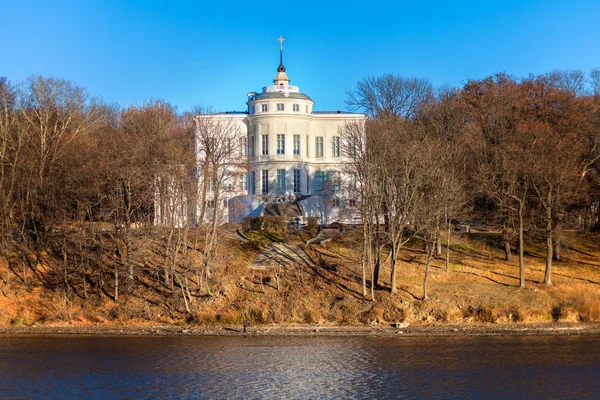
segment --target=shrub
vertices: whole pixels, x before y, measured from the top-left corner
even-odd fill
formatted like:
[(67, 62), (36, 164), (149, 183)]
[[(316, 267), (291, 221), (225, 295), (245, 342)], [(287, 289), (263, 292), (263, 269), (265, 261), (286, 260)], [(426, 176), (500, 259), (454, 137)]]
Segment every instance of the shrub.
[(11, 320), (11, 325), (17, 326), (20, 325), (29, 325), (28, 320), (25, 318), (18, 317)]
[(311, 310), (306, 310), (304, 314), (304, 323), (315, 324), (324, 322), (325, 319), (321, 311), (317, 309), (309, 309)]
[(216, 321), (220, 323), (221, 324), (230, 325), (243, 323), (244, 318), (243, 317), (240, 312), (233, 310), (227, 310), (229, 311), (224, 311), (216, 315)]
[(492, 308), (486, 305), (481, 305), (483, 306), (480, 306), (477, 312), (476, 319), (477, 321), (482, 322), (494, 322), (496, 318), (495, 319), (494, 314)]
[(197, 312), (194, 316), (193, 322), (197, 324), (212, 325), (214, 325), (216, 321), (216, 315), (214, 311), (208, 310), (210, 311), (201, 311)]
[(319, 217), (308, 217), (307, 222), (307, 227), (310, 232), (313, 236), (317, 234), (318, 233), (319, 225), (320, 220)]
[(257, 216), (259, 217), (248, 217), (244, 218), (244, 220), (242, 224), (242, 228), (243, 232), (258, 231), (262, 230), (263, 221), (263, 217), (261, 216)]
[(469, 317), (473, 317), (475, 321), (487, 323), (488, 322), (495, 322), (497, 318), (493, 310), (490, 306), (486, 305), (482, 305), (477, 308), (470, 306), (464, 311), (464, 317), (468, 318)]
[(251, 323), (256, 324), (262, 324), (270, 322), (270, 315), (268, 305), (262, 304), (263, 305), (257, 304), (249, 310), (247, 318)]
[(265, 232), (270, 233), (287, 233), (288, 227), (288, 219), (283, 216), (264, 216), (263, 219), (264, 223), (263, 228)]

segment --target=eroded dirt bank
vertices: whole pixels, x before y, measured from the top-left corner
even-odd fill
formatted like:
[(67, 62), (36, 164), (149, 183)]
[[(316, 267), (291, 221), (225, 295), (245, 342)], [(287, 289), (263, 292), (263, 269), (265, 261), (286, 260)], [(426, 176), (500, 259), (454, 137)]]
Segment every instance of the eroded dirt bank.
[(241, 325), (204, 327), (198, 326), (148, 326), (142, 327), (120, 326), (75, 326), (71, 325), (31, 326), (10, 326), (0, 327), (0, 334), (7, 335), (116, 335), (120, 336), (124, 335), (177, 336), (337, 336), (401, 336), (416, 337), (439, 336), (512, 336), (559, 335), (579, 335), (583, 334), (600, 335), (600, 323), (594, 322), (587, 323), (556, 323), (534, 324), (479, 324), (457, 325), (430, 324), (398, 327), (388, 326), (332, 326), (314, 325), (286, 326), (272, 325), (248, 326), (246, 334)]

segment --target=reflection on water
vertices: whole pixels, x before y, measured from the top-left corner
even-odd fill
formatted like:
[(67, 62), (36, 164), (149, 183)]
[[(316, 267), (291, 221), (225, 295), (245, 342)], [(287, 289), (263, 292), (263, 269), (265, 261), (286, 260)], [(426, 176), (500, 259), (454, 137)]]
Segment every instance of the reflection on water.
[(270, 398), (284, 399), (303, 398), (451, 398), (600, 398), (600, 336), (562, 337), (449, 337), (426, 338), (320, 337), (108, 337), (86, 336), (0, 336), (0, 398), (240, 398), (247, 399)]

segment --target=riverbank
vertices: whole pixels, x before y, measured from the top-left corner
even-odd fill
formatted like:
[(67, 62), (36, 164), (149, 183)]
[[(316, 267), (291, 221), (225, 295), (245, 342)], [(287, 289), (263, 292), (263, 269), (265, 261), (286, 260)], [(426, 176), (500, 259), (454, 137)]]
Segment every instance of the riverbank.
[[(397, 293), (391, 294), (389, 263), (382, 262), (379, 284), (372, 292), (367, 278), (367, 294), (363, 295), (360, 246), (361, 231), (348, 226), (340, 235), (321, 245), (307, 245), (302, 242), (311, 235), (307, 232), (289, 232), (281, 237), (253, 234), (250, 241), (241, 240), (233, 227), (224, 227), (218, 253), (208, 280), (202, 265), (203, 230), (194, 230), (189, 233), (192, 245), (185, 255), (175, 260), (165, 250), (164, 230), (136, 231), (131, 246), (131, 270), (114, 259), (115, 239), (99, 235), (94, 248), (79, 248), (80, 232), (66, 235), (67, 243), (50, 248), (36, 265), (35, 255), (14, 251), (9, 263), (3, 264), (0, 257), (0, 326), (9, 331), (44, 329), (93, 329), (92, 333), (119, 330), (145, 331), (149, 326), (160, 327), (159, 331), (196, 330), (212, 335), (217, 327), (240, 327), (245, 319), (258, 331), (307, 326), (322, 331), (375, 332), (381, 329), (387, 334), (397, 334), (388, 327), (409, 323), (408, 335), (414, 327), (443, 326), (460, 331), (465, 327), (492, 326), (517, 331), (534, 325), (562, 327), (600, 321), (600, 234), (571, 232), (563, 236), (561, 260), (554, 263), (552, 286), (544, 285), (543, 237), (533, 237), (527, 244), (525, 276), (526, 288), (520, 289), (516, 260), (507, 261), (494, 233), (454, 233), (447, 268), (444, 255), (432, 258), (428, 276), (428, 299), (423, 301), (423, 276), (427, 257), (420, 242), (408, 243), (400, 253), (397, 275)], [(265, 260), (266, 266), (255, 268), (257, 258), (268, 246), (287, 256)], [(236, 328), (220, 328), (223, 334), (235, 334)], [(300, 328), (295, 328), (281, 334), (292, 334)], [(61, 243), (58, 236), (52, 243)]]
[(286, 336), (401, 336), (414, 337), (437, 336), (543, 336), (566, 335), (600, 335), (600, 323), (596, 322), (586, 323), (555, 323), (533, 324), (481, 324), (451, 325), (439, 324), (411, 325), (399, 327), (384, 326), (286, 325), (271, 325), (249, 326), (245, 334), (242, 326), (214, 326), (210, 327), (196, 326), (146, 326), (142, 327), (120, 326), (83, 326), (61, 325), (9, 326), (0, 327), (0, 335), (84, 335), (107, 336)]

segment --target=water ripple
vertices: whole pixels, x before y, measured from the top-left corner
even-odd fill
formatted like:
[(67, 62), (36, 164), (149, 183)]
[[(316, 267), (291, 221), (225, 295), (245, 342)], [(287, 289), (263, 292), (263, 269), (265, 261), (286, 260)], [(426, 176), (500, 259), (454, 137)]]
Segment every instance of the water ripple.
[(334, 337), (163, 337), (0, 336), (0, 398), (113, 398), (302, 399), (341, 398), (350, 399), (391, 398), (600, 398), (600, 336), (563, 337), (515, 337), (413, 338)]

